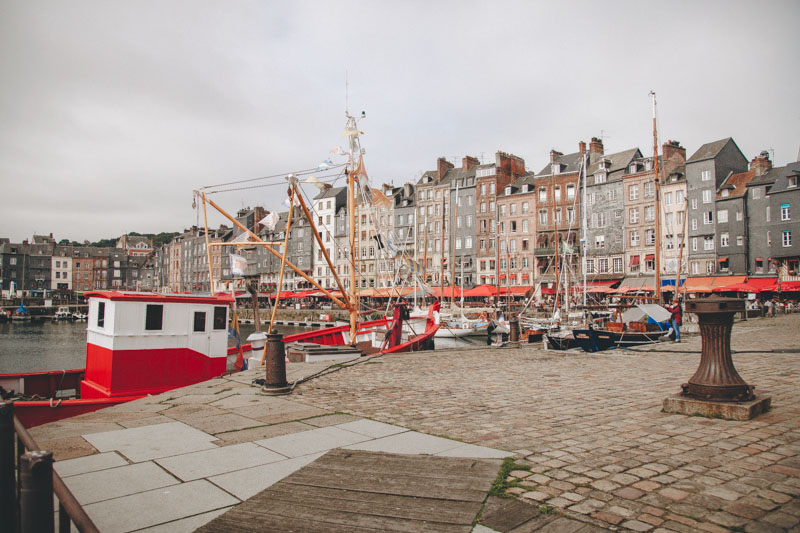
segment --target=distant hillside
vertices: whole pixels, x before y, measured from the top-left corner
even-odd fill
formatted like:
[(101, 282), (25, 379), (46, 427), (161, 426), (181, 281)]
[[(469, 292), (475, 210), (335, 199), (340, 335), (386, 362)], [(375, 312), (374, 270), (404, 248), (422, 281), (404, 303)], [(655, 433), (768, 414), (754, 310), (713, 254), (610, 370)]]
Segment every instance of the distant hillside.
[[(155, 247), (157, 248), (165, 244), (169, 243), (172, 239), (180, 234), (179, 232), (162, 232), (158, 234), (143, 234), (135, 232), (129, 232), (128, 235), (133, 236), (143, 236), (152, 240)], [(115, 238), (101, 239), (90, 244), (91, 246), (102, 247), (115, 247), (119, 237)]]

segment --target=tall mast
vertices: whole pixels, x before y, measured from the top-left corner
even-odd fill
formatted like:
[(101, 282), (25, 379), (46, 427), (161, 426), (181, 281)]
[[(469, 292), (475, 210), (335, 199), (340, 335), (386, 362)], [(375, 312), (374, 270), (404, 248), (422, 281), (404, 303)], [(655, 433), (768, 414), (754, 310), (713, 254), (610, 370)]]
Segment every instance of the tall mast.
[(497, 203), (496, 188), (495, 190), (495, 219), (496, 255), (496, 297), (497, 311), (499, 312), (501, 306), (500, 291), (500, 243), (499, 210)]
[(454, 294), (455, 282), (454, 284), (455, 274), (455, 244), (457, 229), (458, 205), (458, 181), (456, 181), (455, 197), (453, 209), (454, 214), (451, 224), (451, 232), (452, 236), (451, 249), (451, 308), (454, 307), (455, 298)]
[[(582, 214), (582, 235), (580, 240), (582, 247), (582, 254), (583, 286), (583, 300), (584, 316), (586, 316), (587, 295), (586, 297), (587, 283), (586, 261), (587, 251), (587, 244), (586, 240), (587, 232), (587, 208), (586, 204), (587, 198), (587, 192), (586, 188), (587, 182), (587, 163), (588, 153), (584, 150), (582, 161), (582, 167), (583, 173), (581, 210)], [(581, 179), (579, 172), (579, 180)]]
[(555, 309), (559, 309), (559, 286), (560, 282), (559, 261), (559, 250), (558, 227), (558, 221), (555, 194), (555, 176), (551, 166), (551, 177), (553, 204), (554, 237), (555, 257), (554, 255), (555, 263)]
[[(349, 137), (350, 159), (348, 171), (348, 194), (347, 199), (349, 219), (350, 267), (350, 340), (352, 345), (356, 345), (357, 328), (358, 306), (355, 269), (356, 263), (355, 216), (357, 187), (357, 177), (355, 174), (356, 162), (356, 158), (360, 156), (360, 149), (356, 140), (356, 135), (352, 134)], [(356, 119), (347, 112), (347, 130), (357, 130)]]
[(654, 146), (653, 151), (655, 178), (655, 272), (655, 282), (656, 302), (662, 304), (660, 262), (660, 248), (661, 238), (660, 231), (661, 227), (660, 220), (660, 183), (658, 153), (658, 145), (656, 115), (656, 94), (652, 90), (649, 94), (652, 99), (653, 140)]
[(446, 195), (444, 189), (442, 192), (442, 208), (441, 221), (442, 225), (440, 259), (440, 300), (444, 303), (444, 288), (445, 270), (444, 266), (445, 260), (445, 243), (448, 239), (445, 238), (446, 233), (445, 229), (446, 219), (446, 206), (445, 201)]
[[(417, 240), (418, 234), (417, 229), (419, 222), (416, 215), (416, 209), (415, 207), (413, 228), (414, 234), (413, 242), (414, 250), (414, 262), (418, 267), (418, 245)], [(417, 303), (417, 273), (412, 274), (414, 286), (414, 306), (416, 309)], [(421, 275), (421, 268), (419, 272)]]
[(676, 269), (676, 273), (675, 298), (677, 299), (680, 287), (682, 266), (682, 262), (684, 246), (684, 240), (686, 237), (686, 227), (688, 216), (688, 193), (685, 198), (682, 229), (682, 233), (680, 236), (680, 240), (678, 244), (679, 248), (679, 253), (678, 264)]

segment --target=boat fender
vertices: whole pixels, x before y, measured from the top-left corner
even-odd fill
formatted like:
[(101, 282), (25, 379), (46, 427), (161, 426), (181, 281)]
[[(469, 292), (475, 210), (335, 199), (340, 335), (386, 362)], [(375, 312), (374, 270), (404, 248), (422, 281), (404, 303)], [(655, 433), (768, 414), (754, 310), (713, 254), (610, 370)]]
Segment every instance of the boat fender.
[(54, 406), (53, 398), (50, 398), (50, 407), (52, 408), (56, 408), (60, 406), (62, 402), (62, 399), (58, 399)]

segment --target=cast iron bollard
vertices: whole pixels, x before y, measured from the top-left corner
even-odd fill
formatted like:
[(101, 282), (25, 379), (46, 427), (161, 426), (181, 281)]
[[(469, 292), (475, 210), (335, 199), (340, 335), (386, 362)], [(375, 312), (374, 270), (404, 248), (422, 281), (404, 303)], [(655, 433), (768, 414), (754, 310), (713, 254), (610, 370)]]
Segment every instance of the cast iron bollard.
[(21, 456), (20, 461), (20, 529), (21, 533), (36, 532), (52, 532), (54, 528), (53, 489), (53, 455), (51, 451), (30, 451)]
[(509, 342), (519, 342), (519, 321), (518, 316), (515, 314), (510, 317), (509, 324), (510, 333), (509, 334)]
[(263, 392), (273, 395), (288, 394), (291, 390), (286, 380), (285, 347), (282, 334), (276, 333), (269, 333), (267, 336), (266, 355), (265, 364), (266, 368), (265, 385), (262, 389)]
[(697, 314), (702, 340), (702, 352), (699, 367), (688, 383), (682, 385), (682, 395), (702, 400), (729, 402), (741, 402), (754, 400), (753, 388), (744, 381), (737, 372), (731, 359), (730, 339), (734, 315), (744, 309), (744, 301), (739, 299), (711, 297), (687, 302), (686, 311)]
[(12, 402), (0, 402), (0, 524), (5, 524), (9, 531), (15, 531), (16, 517), (15, 465), (15, 456), (14, 443), (15, 433), (13, 421), (14, 415)]

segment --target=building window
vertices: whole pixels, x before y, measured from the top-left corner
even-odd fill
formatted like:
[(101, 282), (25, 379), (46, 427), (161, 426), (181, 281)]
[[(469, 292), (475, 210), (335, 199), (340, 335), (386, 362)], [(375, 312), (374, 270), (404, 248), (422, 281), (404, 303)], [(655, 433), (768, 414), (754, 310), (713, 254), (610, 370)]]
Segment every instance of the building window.
[(539, 190), (539, 201), (542, 202), (546, 202), (547, 200), (547, 189), (544, 187), (540, 187)]
[(672, 205), (672, 199), (673, 197), (672, 192), (666, 192), (664, 195), (664, 201), (665, 205)]
[(780, 209), (781, 215), (781, 221), (789, 221), (790, 219), (790, 204), (786, 203), (788, 204), (782, 204)]
[(702, 191), (702, 197), (703, 203), (711, 203), (712, 199), (711, 194), (712, 191), (707, 189), (707, 190)]
[(606, 258), (600, 258), (598, 261), (599, 271), (601, 274), (604, 273), (608, 273), (608, 259)]
[(714, 262), (712, 261), (707, 261), (706, 264), (706, 273), (709, 274), (713, 274), (714, 272)]
[(717, 212), (717, 219), (719, 223), (724, 223), (728, 222), (728, 211), (726, 210), (721, 210)]
[(571, 184), (567, 184), (567, 200), (571, 200), (575, 198), (575, 185)]
[(146, 311), (145, 330), (163, 330), (163, 305), (157, 304), (148, 304), (146, 307)]
[(97, 323), (97, 327), (102, 328), (104, 327), (105, 311), (105, 302), (99, 302), (98, 307)]
[(691, 267), (691, 273), (694, 274), (698, 274), (699, 272), (699, 262), (696, 261), (692, 261), (690, 265)]
[(646, 206), (645, 209), (645, 221), (654, 221), (655, 219), (655, 207), (653, 206)]
[(744, 242), (744, 240), (743, 236), (739, 235), (738, 237), (737, 235), (737, 246), (743, 246)]
[(763, 259), (757, 258), (756, 257), (754, 264), (756, 273), (763, 273)]
[(693, 218), (691, 221), (691, 229), (693, 230), (697, 230), (698, 225), (697, 224), (697, 219)]
[(695, 236), (695, 238), (692, 238), (692, 251), (697, 251), (698, 249), (698, 240)]
[(652, 182), (646, 182), (644, 185), (644, 196), (645, 198), (649, 197), (653, 197), (655, 194), (655, 184)]
[(720, 246), (723, 247), (728, 247), (729, 245), (729, 233), (721, 233), (720, 236)]
[(194, 312), (194, 316), (193, 329), (194, 332), (204, 332), (206, 328), (206, 312)]
[(709, 236), (705, 237), (704, 238), (704, 243), (703, 249), (707, 251), (714, 250), (714, 238)]
[(595, 248), (600, 249), (604, 248), (605, 241), (604, 236), (605, 235), (599, 235), (595, 237)]
[(646, 240), (645, 244), (648, 246), (651, 246), (655, 244), (655, 230), (651, 229), (647, 229), (645, 232)]
[(760, 187), (755, 187), (751, 189), (751, 197), (754, 199), (760, 199), (761, 197), (761, 191)]
[(703, 181), (707, 181), (711, 180), (711, 174), (709, 170), (703, 170), (705, 171), (701, 171), (701, 180)]
[(593, 274), (594, 272), (594, 260), (592, 259), (586, 259), (586, 273), (589, 274)]
[(639, 209), (637, 208), (631, 208), (629, 211), (629, 221), (632, 225), (639, 222)]
[(791, 231), (789, 230), (786, 230), (782, 231), (782, 246), (785, 247), (791, 247), (792, 245)]
[(765, 217), (766, 215), (766, 220), (767, 222), (771, 221), (771, 212), (769, 204), (767, 207), (766, 205)]
[(547, 225), (548, 223), (548, 211), (545, 209), (540, 209), (539, 212), (539, 224), (542, 225)]
[(630, 185), (629, 188), (629, 200), (637, 200), (638, 198), (638, 185)]
[(622, 269), (623, 261), (621, 257), (616, 257), (612, 259), (613, 269), (614, 273), (621, 273)]
[(630, 241), (630, 245), (633, 246), (639, 246), (640, 240), (639, 234), (637, 230), (631, 230), (629, 231)]
[(706, 211), (708, 212), (704, 212), (704, 224), (708, 225), (713, 223), (713, 212), (711, 211)]
[(527, 202), (523, 202), (522, 205), (522, 214), (527, 214), (529, 211), (529, 203)]
[(693, 198), (691, 201), (691, 207), (693, 210), (697, 209), (698, 205), (698, 203), (697, 198)]

